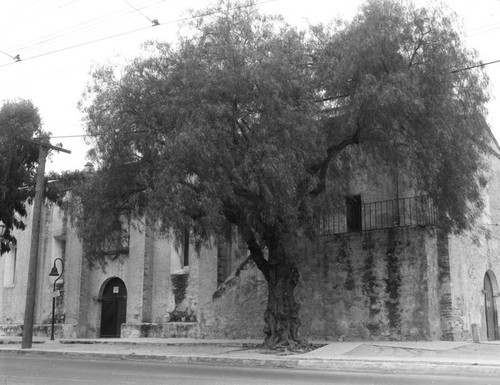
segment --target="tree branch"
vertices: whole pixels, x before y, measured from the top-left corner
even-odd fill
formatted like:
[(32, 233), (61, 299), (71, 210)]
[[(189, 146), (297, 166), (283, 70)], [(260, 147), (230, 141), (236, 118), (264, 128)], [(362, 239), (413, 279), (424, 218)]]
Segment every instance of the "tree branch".
[(269, 262), (265, 259), (263, 249), (259, 243), (255, 234), (248, 223), (244, 214), (239, 208), (226, 201), (224, 205), (223, 213), (226, 219), (231, 223), (235, 225), (239, 228), (243, 240), (247, 243), (248, 249), (250, 252), (250, 256), (267, 280), (269, 276), (270, 268)]
[(327, 154), (323, 161), (317, 164), (310, 167), (309, 170), (311, 174), (318, 174), (319, 179), (317, 184), (315, 188), (309, 192), (309, 196), (315, 197), (325, 190), (326, 186), (326, 178), (329, 166), (333, 158), (344, 149), (351, 145), (358, 144), (359, 140), (360, 128), (358, 128), (353, 134), (345, 138), (339, 143), (335, 144), (331, 146), (327, 149)]
[(323, 102), (336, 100), (345, 98), (351, 96), (350, 92), (346, 94), (343, 94), (334, 96), (317, 99), (314, 100), (315, 103), (319, 103)]
[(408, 64), (408, 68), (410, 68), (413, 64), (413, 62), (418, 52), (422, 46), (424, 41), (424, 37), (428, 34), (431, 32), (429, 31), (425, 32), (421, 31), (421, 33), (418, 43), (413, 52), (410, 59)]

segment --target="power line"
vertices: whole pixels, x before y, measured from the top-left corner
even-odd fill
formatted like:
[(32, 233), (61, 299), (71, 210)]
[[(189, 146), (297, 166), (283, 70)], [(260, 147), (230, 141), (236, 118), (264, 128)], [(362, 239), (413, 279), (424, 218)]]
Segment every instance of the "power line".
[(158, 21), (158, 19), (151, 19), (148, 17), (137, 8), (126, 0), (123, 0), (124, 2), (132, 8), (138, 13), (152, 23), (153, 26), (156, 26), (160, 24)]
[(69, 1), (69, 2), (57, 7), (56, 9), (60, 9), (68, 6), (74, 3), (80, 1), (78, 0), (71, 0), (73, 1)]
[[(120, 9), (120, 10), (108, 13), (97, 18), (88, 20), (59, 31), (54, 32), (49, 34), (27, 42), (24, 45), (11, 47), (9, 50), (18, 52), (35, 48), (39, 48), (56, 42), (70, 38), (74, 36), (78, 36), (85, 32), (89, 31), (102, 24), (107, 24), (117, 22), (124, 20), (134, 12), (129, 9)], [(162, 2), (164, 0), (160, 0), (140, 8), (143, 9), (153, 6)]]
[(14, 56), (11, 55), (3, 51), (0, 51), (0, 53), (4, 54), (4, 55), (8, 56), (14, 60), (16, 61), (16, 62), (21, 60), (20, 55), (18, 54)]
[[(191, 16), (174, 20), (163, 23), (156, 21), (151, 26), (143, 27), (107, 36), (89, 41), (80, 43), (70, 46), (69, 46), (39, 54), (22, 58), (23, 62), (29, 60), (42, 57), (72, 49), (96, 43), (114, 38), (123, 36), (146, 30), (158, 26), (162, 26), (197, 19), (203, 17), (214, 15), (219, 13), (222, 11), (217, 10), (210, 12), (204, 13), (199, 15)], [(255, 5), (259, 5), (276, 1), (277, 0), (265, 0), (253, 4), (249, 4), (237, 6), (229, 9), (241, 9), (250, 7)], [(0, 68), (6, 67), (16, 63), (12, 62), (1, 65), (0, 64)]]
[(467, 36), (474, 36), (485, 33), (490, 32), (496, 29), (500, 28), (500, 23), (494, 23), (490, 24), (476, 27), (469, 30), (466, 33)]
[(65, 135), (51, 136), (47, 137), (50, 139), (54, 139), (71, 138), (80, 138), (97, 136), (98, 135), (83, 134), (79, 134), (77, 135)]
[(492, 61), (485, 63), (481, 63), (474, 65), (450, 71), (451, 74), (456, 73), (472, 69), (477, 68), (484, 67), (493, 64), (499, 63), (500, 61), (500, 59)]
[[(481, 63), (474, 65), (466, 67), (455, 69), (448, 72), (450, 74), (452, 74), (469, 70), (476, 68), (484, 67), (493, 64), (500, 63), (500, 59), (499, 59), (485, 63)], [(339, 100), (350, 96), (352, 95), (348, 93), (349, 94), (345, 94), (328, 97), (322, 98), (315, 101), (319, 103), (331, 101), (335, 100)]]
[[(96, 137), (104, 136), (108, 134), (77, 134), (75, 135), (64, 135), (50, 136), (47, 138), (51, 139), (55, 139), (74, 138)], [(139, 130), (137, 131), (119, 131), (120, 135), (125, 135), (129, 134), (130, 135), (137, 134), (141, 134), (150, 132), (151, 131), (143, 130)]]
[[(70, 46), (59, 49), (54, 50), (24, 58), (23, 57), (23, 61), (25, 61), (53, 54), (80, 47), (88, 45), (93, 44), (106, 40), (142, 31), (153, 27), (148, 25), (148, 27), (144, 27), (108, 36), (85, 42)], [(16, 63), (6, 63), (7, 64), (1, 65), (0, 64), (0, 68), (2, 68)]]

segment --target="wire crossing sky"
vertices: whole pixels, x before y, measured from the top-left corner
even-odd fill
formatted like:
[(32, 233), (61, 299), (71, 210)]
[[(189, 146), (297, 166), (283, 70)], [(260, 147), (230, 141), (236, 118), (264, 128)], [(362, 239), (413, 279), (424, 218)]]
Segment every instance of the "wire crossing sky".
[[(44, 123), (44, 129), (52, 133), (53, 141), (72, 151), (71, 155), (60, 156), (55, 153), (47, 165), (47, 169), (57, 171), (79, 169), (84, 167), (87, 148), (84, 141), (84, 131), (77, 105), (88, 81), (92, 66), (101, 63), (117, 63), (142, 54), (141, 44), (148, 40), (175, 41), (182, 22), (190, 18), (189, 9), (205, 9), (213, 1), (192, 0), (3, 0), (0, 4), (0, 100), (9, 100), (17, 98), (31, 99), (39, 109)], [(491, 79), (493, 97), (489, 107), (490, 113), (488, 120), (496, 137), (500, 140), (500, 112), (496, 95), (500, 95), (500, 48), (500, 0), (495, 0), (449, 0), (444, 2), (462, 18), (468, 46), (477, 49), (482, 63), (490, 63), (485, 68)], [(282, 14), (289, 23), (302, 26), (312, 23), (327, 22), (339, 17), (351, 19), (362, 0), (262, 0), (258, 6), (265, 13)], [(415, 0), (418, 6), (436, 3), (432, 1)]]

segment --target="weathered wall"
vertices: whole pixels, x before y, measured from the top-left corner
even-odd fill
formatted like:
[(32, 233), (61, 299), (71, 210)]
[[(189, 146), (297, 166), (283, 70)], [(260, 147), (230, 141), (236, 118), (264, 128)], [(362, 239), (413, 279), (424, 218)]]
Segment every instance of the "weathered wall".
[[(61, 258), (65, 264), (64, 276), (56, 283), (61, 295), (56, 298), (56, 305), (55, 320), (56, 324), (76, 324), (78, 320), (79, 307), (78, 290), (80, 283), (81, 247), (74, 233), (67, 234), (67, 220), (62, 212), (56, 205), (46, 203), (42, 208), (41, 224), (37, 271), (37, 277), (34, 322), (39, 325), (51, 323), (53, 282), (49, 276), (50, 271), (56, 258)], [(22, 324), (24, 316), (27, 278), (31, 239), (31, 226), (28, 225), (25, 231), (15, 231), (15, 235), (18, 241), (14, 284), (7, 287), (2, 283), (0, 290), (1, 305), (0, 310), (0, 324)], [(4, 278), (4, 271), (7, 255), (0, 258), (0, 276)], [(25, 221), (29, 225), (32, 220), (32, 207), (28, 207), (28, 215)], [(68, 328), (65, 336), (72, 337), (76, 336), (75, 328)], [(58, 261), (57, 268), (61, 274), (61, 265)], [(34, 331), (45, 329), (40, 327)]]
[(263, 338), (263, 334), (264, 322), (263, 317), (267, 302), (267, 284), (262, 274), (250, 260), (246, 260), (214, 293), (212, 306), (206, 309), (205, 316), (205, 322), (200, 324), (202, 336), (217, 338)]
[[(145, 237), (142, 224), (138, 223), (130, 227), (129, 234), (129, 255), (120, 255), (108, 260), (104, 267), (96, 266), (91, 269), (86, 266), (85, 281), (86, 281), (85, 296), (82, 300), (86, 302), (85, 313), (85, 320), (88, 326), (87, 337), (98, 337), (100, 334), (101, 310), (102, 304), (100, 300), (100, 296), (104, 287), (108, 280), (114, 277), (120, 278), (124, 283), (127, 291), (126, 322), (138, 323), (142, 322), (143, 288)], [(84, 260), (82, 264), (88, 264)]]
[[(26, 230), (22, 232), (18, 231), (14, 233), (18, 241), (17, 248), (17, 254), (14, 279), (13, 284), (7, 285), (4, 281), (4, 277), (6, 266), (7, 255), (0, 256), (0, 278), (3, 282), (0, 286), (0, 324), (17, 324), (22, 323), (25, 305), (27, 276), (28, 264), (30, 248), (31, 232), (31, 226), (28, 226)], [(25, 223), (31, 223), (32, 219), (32, 211), (30, 207)]]
[[(296, 290), (296, 297), (301, 304), (302, 334), (310, 338), (342, 340), (369, 339), (425, 340), (436, 338), (439, 333), (439, 304), (428, 296), (428, 286), (433, 289), (437, 283), (436, 247), (437, 237), (435, 230), (423, 228), (401, 228), (324, 237), (307, 246), (298, 264), (302, 278)], [(219, 289), (214, 297), (214, 324), (208, 335), (232, 338), (262, 338), (263, 318), (267, 298), (267, 289), (265, 280), (252, 262), (244, 266)]]
[(217, 249), (212, 241), (197, 249), (192, 243), (189, 248), (189, 266), (181, 266), (181, 251), (179, 245), (173, 240), (172, 236), (164, 236), (157, 234), (152, 238), (152, 243), (148, 252), (153, 254), (149, 259), (148, 274), (144, 274), (144, 279), (150, 280), (150, 296), (148, 300), (152, 305), (150, 322), (137, 322), (136, 320), (127, 318), (127, 323), (122, 326), (122, 336), (131, 337), (200, 337), (197, 321), (203, 318), (203, 310), (211, 306), (212, 294), (216, 290), (217, 268)]
[(435, 317), (438, 311), (429, 307), (433, 305), (429, 300), (427, 293), (427, 275), (436, 275), (428, 261), (435, 258), (432, 245), (436, 243), (436, 232), (430, 229), (418, 228), (399, 228), (395, 229), (348, 234), (341, 236), (322, 238), (308, 250), (307, 255), (299, 265), (303, 278), (296, 294), (302, 305), (303, 333), (311, 337), (317, 338), (350, 339), (369, 339), (424, 340), (431, 339), (435, 332), (429, 320), (430, 316)]
[[(479, 218), (470, 232), (458, 236), (454, 235), (449, 238), (450, 277), (451, 285), (451, 321), (453, 325), (453, 338), (457, 340), (472, 338), (471, 332), (472, 324), (478, 324), (480, 339), (486, 340), (485, 296), (483, 291), (485, 274), (489, 270), (493, 272), (497, 279), (500, 278), (500, 214), (500, 161), (497, 157), (491, 156), (488, 182), (483, 191), (485, 206), (484, 212)], [(497, 297), (495, 301), (497, 312), (500, 308), (499, 293), (494, 293)]]
[[(197, 297), (197, 321), (199, 325), (211, 325), (213, 318), (211, 315), (212, 305), (212, 297), (217, 288), (217, 243), (215, 239), (212, 239), (203, 246), (197, 254), (193, 263), (196, 267), (196, 276), (193, 275), (192, 282), (196, 282), (194, 289)], [(198, 328), (199, 337), (204, 337), (204, 336)], [(210, 316), (206, 317), (208, 313)]]
[(492, 252), (492, 242), (484, 237), (473, 237), (470, 233), (459, 236), (454, 236), (450, 238), (449, 246), (450, 262), (451, 300), (451, 321), (453, 328), (453, 340), (472, 339), (471, 329), (473, 324), (477, 324), (479, 328), (480, 338), (486, 341), (486, 324), (484, 304), (485, 300), (483, 291), (484, 287), (484, 277), (487, 270), (492, 270), (499, 278), (500, 268), (499, 249), (495, 247), (497, 252)]
[[(142, 325), (154, 323), (164, 325), (162, 333), (178, 333), (183, 327), (172, 328), (164, 323), (176, 317), (181, 321), (196, 321), (200, 316), (200, 309), (210, 307), (217, 280), (217, 248), (214, 240), (197, 249), (191, 244), (189, 250), (190, 257), (189, 266), (182, 266), (181, 250), (172, 237), (156, 234), (139, 222), (133, 222), (129, 229), (129, 254), (109, 258), (105, 267), (96, 266), (92, 269), (83, 256), (81, 242), (62, 211), (56, 206), (48, 204), (43, 206), (35, 307), (35, 329), (47, 334), (51, 329), (46, 325), (51, 323), (53, 284), (48, 275), (56, 258), (63, 258), (65, 265), (63, 279), (58, 281), (57, 287), (62, 295), (56, 299), (56, 337), (99, 337), (102, 303), (100, 299), (105, 283), (115, 276), (124, 282), (127, 292), (126, 322), (130, 329), (139, 330)], [(29, 225), (26, 230), (15, 232), (18, 242), (14, 282), (4, 284), (4, 271), (9, 269), (6, 255), (0, 259), (0, 333), (20, 333), (24, 313), (28, 264), (31, 234)], [(189, 328), (190, 335), (198, 335), (197, 328)], [(31, 206), (26, 222), (31, 223)], [(59, 272), (62, 266), (58, 263)]]
[(157, 323), (165, 322), (168, 317), (168, 312), (175, 310), (175, 302), (174, 297), (172, 294), (172, 281), (170, 277), (171, 267), (171, 258), (176, 256), (172, 256), (172, 248), (171, 241), (164, 237), (156, 237), (154, 244), (154, 267), (152, 270), (152, 275), (149, 277), (153, 279), (152, 308), (152, 322)]

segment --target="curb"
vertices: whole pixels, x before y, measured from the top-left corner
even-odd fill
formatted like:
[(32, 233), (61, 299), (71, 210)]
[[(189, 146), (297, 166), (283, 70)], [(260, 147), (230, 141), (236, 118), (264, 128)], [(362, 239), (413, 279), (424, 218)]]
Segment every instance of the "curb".
[(187, 364), (214, 364), (226, 366), (257, 367), (278, 368), (297, 368), (299, 359), (261, 358), (251, 358), (231, 357), (209, 356), (175, 355), (141, 354), (129, 353), (125, 354), (115, 353), (87, 352), (54, 351), (40, 350), (2, 349), (0, 349), (0, 356), (22, 356), (33, 357), (38, 356), (51, 357), (55, 358), (60, 357), (75, 359), (104, 360), (121, 361), (121, 360), (138, 361), (152, 361), (168, 363)]
[(375, 360), (361, 359), (340, 359), (299, 359), (296, 369), (309, 369), (335, 371), (394, 373), (402, 373), (439, 374), (488, 375), (500, 376), (500, 364), (493, 364), (469, 362), (458, 362), (452, 361), (446, 362), (424, 361), (398, 361), (379, 359)]
[(225, 342), (206, 341), (174, 342), (176, 341), (160, 342), (128, 341), (118, 340), (74, 340), (68, 339), (64, 340), (63, 339), (56, 341), (63, 345), (111, 345), (134, 346), (206, 346), (236, 347), (249, 348), (256, 348), (263, 343), (249, 342), (233, 342), (229, 341)]
[(375, 360), (363, 359), (339, 359), (305, 358), (301, 357), (295, 358), (253, 358), (210, 356), (139, 354), (132, 353), (122, 354), (118, 353), (80, 352), (35, 350), (1, 349), (0, 356), (12, 355), (32, 357), (39, 356), (57, 358), (123, 361), (150, 361), (177, 364), (207, 364), (238, 367), (283, 368), (306, 370), (319, 370), (344, 372), (397, 373), (444, 374), (480, 375), (495, 376), (500, 375), (500, 365), (470, 362), (457, 362), (453, 361), (445, 362), (421, 361), (396, 361), (379, 359)]
[[(134, 346), (152, 346), (156, 347), (161, 346), (213, 346), (230, 347), (253, 348), (258, 348), (263, 342), (255, 342), (251, 341), (247, 342), (243, 341), (222, 341), (200, 340), (185, 342), (187, 341), (164, 341), (160, 342), (137, 340), (139, 341), (117, 339), (115, 340), (98, 340), (76, 339), (58, 339), (54, 341), (46, 340), (33, 340), (33, 345), (37, 344), (38, 345), (57, 342), (63, 345), (111, 345)], [(0, 345), (13, 345), (21, 343), (21, 339), (15, 340), (0, 339)], [(327, 344), (320, 343), (316, 344), (319, 348)]]

